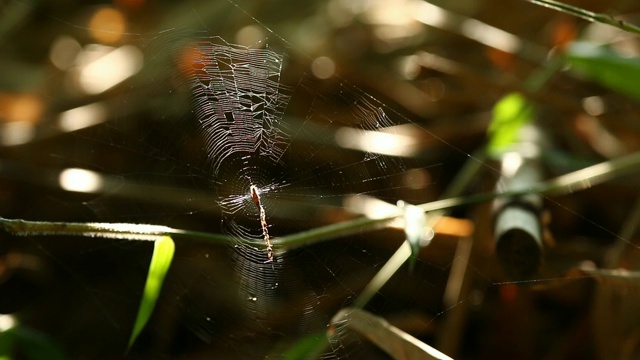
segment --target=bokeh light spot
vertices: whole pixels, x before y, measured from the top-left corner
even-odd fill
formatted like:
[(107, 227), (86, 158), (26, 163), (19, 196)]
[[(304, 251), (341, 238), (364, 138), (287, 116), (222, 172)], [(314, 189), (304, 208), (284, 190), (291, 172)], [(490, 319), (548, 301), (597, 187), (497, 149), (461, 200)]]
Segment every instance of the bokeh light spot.
[(311, 70), (314, 76), (320, 79), (326, 79), (331, 77), (335, 72), (336, 66), (334, 61), (330, 57), (322, 56), (315, 59), (314, 60), (311, 65)]
[(126, 22), (122, 13), (114, 8), (105, 7), (96, 11), (90, 19), (88, 26), (90, 34), (96, 41), (108, 44), (114, 43), (120, 40), (126, 29)]

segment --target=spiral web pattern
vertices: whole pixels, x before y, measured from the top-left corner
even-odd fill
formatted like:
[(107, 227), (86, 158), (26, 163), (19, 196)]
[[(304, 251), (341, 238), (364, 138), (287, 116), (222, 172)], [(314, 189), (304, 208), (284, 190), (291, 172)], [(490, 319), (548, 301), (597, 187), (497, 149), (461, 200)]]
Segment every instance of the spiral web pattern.
[(196, 115), (202, 125), (209, 157), (212, 162), (214, 176), (218, 174), (221, 166), (230, 155), (238, 152), (268, 157), (271, 161), (278, 162), (284, 150), (280, 145), (285, 141), (286, 135), (275, 125), (282, 117), (290, 97), (288, 89), (280, 83), (280, 75), (283, 61), (283, 57), (267, 49), (252, 49), (224, 44), (220, 45), (210, 42), (200, 42), (196, 48), (197, 54), (193, 63), (193, 87)]
[[(350, 279), (349, 266), (358, 266), (356, 257), (350, 258), (350, 251), (362, 252), (362, 248), (346, 244), (337, 245), (331, 259), (313, 249), (302, 249), (286, 252), (278, 247), (277, 238), (304, 229), (304, 221), (286, 220), (291, 217), (300, 219), (321, 217), (341, 211), (343, 197), (354, 194), (368, 194), (394, 203), (400, 196), (397, 189), (403, 190), (400, 180), (408, 167), (405, 159), (364, 151), (348, 151), (336, 144), (336, 132), (341, 128), (360, 134), (391, 130), (396, 123), (385, 113), (381, 104), (364, 92), (339, 79), (326, 80), (334, 90), (328, 94), (318, 89), (317, 79), (305, 74), (296, 78), (293, 83), (285, 83), (283, 72), (291, 59), (268, 48), (250, 48), (229, 44), (217, 36), (193, 42), (191, 46), (190, 81), (193, 94), (194, 112), (200, 125), (210, 165), (212, 180), (222, 214), (222, 230), (235, 239), (233, 264), (237, 275), (238, 297), (252, 326), (242, 330), (242, 334), (251, 333), (255, 340), (274, 337), (274, 331), (281, 336), (293, 336), (325, 330), (332, 313), (344, 302), (355, 299), (358, 285), (362, 279)], [(327, 353), (330, 358), (350, 351), (346, 343)], [(272, 236), (273, 258), (268, 248), (268, 236)], [(374, 267), (365, 269), (369, 277), (376, 271)], [(283, 319), (288, 319), (283, 329)]]

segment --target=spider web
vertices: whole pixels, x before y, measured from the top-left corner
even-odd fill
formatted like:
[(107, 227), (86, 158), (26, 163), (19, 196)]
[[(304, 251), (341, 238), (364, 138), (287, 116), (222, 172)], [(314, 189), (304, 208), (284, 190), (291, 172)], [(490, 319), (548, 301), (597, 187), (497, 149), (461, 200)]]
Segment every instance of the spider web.
[[(152, 115), (161, 114), (161, 119), (176, 110), (178, 121), (151, 119), (132, 128), (132, 118), (122, 115), (93, 130), (73, 135), (78, 147), (103, 148), (126, 158), (128, 163), (110, 163), (79, 157), (77, 152), (55, 154), (57, 158), (117, 176), (118, 183), (107, 193), (85, 202), (101, 221), (160, 223), (182, 228), (228, 234), (234, 240), (231, 254), (226, 248), (193, 246), (199, 250), (178, 250), (173, 266), (176, 276), (167, 280), (166, 291), (174, 308), (166, 311), (198, 338), (216, 348), (234, 347), (229, 353), (251, 358), (260, 354), (277, 353), (300, 337), (324, 332), (335, 310), (351, 302), (387, 259), (389, 249), (398, 246), (405, 239), (398, 230), (373, 240), (369, 232), (293, 250), (281, 249), (277, 238), (359, 216), (344, 209), (344, 199), (358, 195), (384, 200), (391, 208), (400, 199), (414, 203), (427, 201), (424, 195), (407, 181), (425, 166), (414, 160), (375, 152), (349, 149), (337, 144), (340, 131), (350, 131), (353, 137), (379, 132), (394, 135), (396, 126), (409, 120), (388, 112), (380, 101), (340, 78), (320, 80), (305, 70), (305, 61), (287, 55), (288, 45), (271, 39), (249, 46), (235, 45), (202, 31), (178, 29), (142, 41), (151, 56), (149, 68), (154, 69), (124, 97), (135, 98), (147, 85), (173, 100), (152, 108)], [(273, 261), (268, 262), (260, 216), (249, 189), (256, 185), (264, 208), (274, 251)], [(140, 202), (125, 189), (132, 186), (154, 186), (161, 192)], [(326, 349), (327, 355), (341, 357), (355, 350), (344, 345)], [(170, 194), (176, 188), (195, 188), (201, 197), (192, 193)], [(168, 71), (171, 82), (160, 81), (162, 71)], [(156, 51), (171, 49), (169, 61)], [(227, 321), (235, 324), (219, 333)], [(225, 289), (225, 296), (216, 293), (215, 289)], [(443, 275), (445, 270), (436, 266), (436, 272)]]
[[(257, 187), (268, 217), (275, 225), (269, 231), (277, 237), (293, 231), (289, 226), (279, 226), (277, 216), (282, 200), (317, 202), (346, 195), (365, 194), (383, 196), (403, 188), (400, 182), (410, 163), (379, 154), (364, 152), (348, 154), (348, 162), (344, 162), (342, 149), (336, 146), (332, 135), (344, 127), (362, 133), (390, 128), (395, 124), (374, 100), (368, 99), (347, 84), (336, 82), (333, 98), (322, 95), (315, 90), (314, 79), (307, 74), (291, 85), (283, 85), (281, 78), (284, 57), (267, 48), (250, 48), (228, 44), (218, 37), (194, 43), (191, 80), (197, 119), (201, 124), (222, 216), (222, 230), (237, 239), (234, 264), (239, 278), (240, 299), (245, 300), (248, 313), (261, 330), (271, 335), (283, 316), (282, 299), (295, 298), (287, 307), (286, 313), (296, 314), (287, 326), (295, 324), (303, 333), (316, 331), (327, 325), (327, 314), (316, 309), (331, 307), (325, 303), (335, 301), (327, 289), (313, 289), (304, 268), (319, 263), (307, 255), (303, 255), (309, 264), (302, 266), (294, 259), (302, 255), (282, 252), (275, 246), (276, 255), (272, 261), (267, 261), (262, 230), (259, 221), (259, 208), (255, 206), (249, 189), (253, 184)], [(286, 111), (289, 102), (309, 108), (300, 115)], [(335, 266), (319, 262), (334, 279), (338, 279)], [(317, 144), (298, 144), (314, 137), (322, 140)]]
[[(88, 131), (75, 134), (76, 147), (73, 152), (51, 151), (67, 166), (86, 166), (114, 175), (121, 182), (109, 192), (84, 203), (102, 220), (149, 222), (225, 234), (234, 239), (231, 247), (178, 242), (178, 252), (162, 298), (147, 331), (133, 351), (178, 355), (184, 350), (212, 351), (219, 357), (249, 358), (282, 357), (304, 339), (322, 336), (336, 311), (353, 303), (405, 238), (402, 232), (386, 228), (289, 250), (279, 247), (278, 238), (320, 226), (354, 218), (344, 202), (355, 195), (382, 200), (391, 205), (400, 199), (417, 205), (434, 199), (428, 187), (445, 187), (437, 182), (416, 188), (409, 179), (433, 166), (436, 173), (441, 166), (428, 160), (349, 148), (338, 140), (345, 131), (355, 140), (376, 133), (398, 134), (399, 125), (416, 125), (363, 90), (336, 76), (322, 81), (307, 71), (310, 60), (268, 28), (262, 29), (270, 36), (249, 46), (230, 44), (212, 27), (203, 32), (171, 28), (141, 41), (153, 65), (117, 104), (160, 98), (161, 102), (147, 104), (145, 120), (135, 124), (124, 108), (117, 118)], [(485, 262), (471, 263), (469, 255), (454, 253), (452, 246), (440, 246), (442, 253), (421, 255), (412, 272), (403, 267), (366, 307), (376, 314), (412, 316), (414, 329), (426, 341), (434, 340), (433, 328), (458, 306), (477, 308), (484, 298), (508, 297), (515, 282), (498, 282), (484, 275), (496, 273)], [(321, 358), (381, 358), (374, 346), (339, 323)], [(450, 272), (457, 262), (467, 264), (474, 285), (468, 296), (443, 305), (442, 299)], [(258, 190), (274, 246), (274, 261), (268, 262), (260, 214), (249, 190), (253, 184)], [(155, 189), (151, 201), (120, 193), (132, 183)], [(424, 130), (422, 136), (439, 141), (451, 154), (448, 161), (454, 164), (470, 156)], [(110, 295), (92, 299), (99, 306), (128, 296), (111, 291)], [(99, 259), (100, 250), (113, 247), (111, 243), (85, 250), (84, 258)], [(85, 150), (114, 153), (110, 161), (88, 155)], [(244, 11), (232, 4), (233, 16), (245, 17)], [(79, 283), (86, 292), (95, 293), (86, 279)], [(123, 329), (122, 320), (109, 319), (111, 327)], [(137, 306), (138, 293), (132, 295), (128, 305)], [(117, 244), (121, 253), (136, 245)], [(113, 307), (101, 310), (109, 316), (118, 312)], [(158, 347), (155, 339), (165, 340), (170, 344)], [(175, 188), (197, 190), (173, 194)], [(169, 61), (157, 49), (168, 49)], [(491, 220), (485, 217), (478, 222), (488, 224)], [(542, 283), (555, 280), (541, 276)], [(77, 274), (81, 271), (70, 267), (70, 273)], [(572, 211), (559, 205), (566, 214)]]
[[(86, 203), (103, 220), (181, 224), (187, 217), (190, 224), (175, 227), (222, 232), (235, 240), (229, 259), (224, 248), (207, 248), (193, 258), (179, 252), (173, 267), (182, 274), (176, 282), (167, 281), (168, 292), (180, 299), (176, 306), (182, 314), (181, 322), (202, 340), (216, 347), (234, 346), (236, 355), (249, 357), (281, 351), (298, 338), (324, 332), (335, 311), (357, 298), (359, 292), (386, 261), (390, 250), (402, 243), (404, 234), (396, 230), (374, 236), (369, 232), (287, 251), (279, 245), (278, 238), (312, 228), (354, 218), (359, 215), (345, 210), (345, 199), (359, 195), (382, 200), (392, 209), (399, 199), (414, 203), (426, 202), (425, 194), (411, 184), (409, 177), (429, 166), (407, 157), (392, 156), (377, 152), (348, 149), (338, 144), (339, 133), (347, 131), (355, 138), (374, 133), (397, 135), (396, 126), (410, 123), (407, 119), (386, 110), (384, 105), (370, 95), (340, 78), (319, 80), (306, 70), (306, 60), (292, 57), (285, 51), (290, 45), (271, 39), (249, 46), (229, 44), (220, 36), (208, 36), (206, 32), (180, 29), (149, 40), (145, 45), (153, 55), (155, 48), (173, 49), (172, 68), (183, 73), (172, 91), (191, 100), (183, 103), (181, 113), (194, 113), (175, 123), (154, 123), (153, 126), (178, 127), (183, 132), (179, 139), (159, 137), (144, 125), (141, 136), (128, 129), (129, 118), (113, 119), (94, 134), (80, 134), (77, 139), (91, 143), (103, 142), (106, 148), (115, 148), (133, 158), (141, 158), (148, 170), (112, 170), (101, 164), (101, 171), (120, 173), (124, 188), (128, 182), (200, 188), (207, 201), (189, 196), (174, 207), (160, 201), (150, 206), (120, 195), (121, 188)], [(273, 262), (268, 260), (259, 213), (250, 191), (252, 184), (258, 188), (274, 250)], [(328, 357), (356, 356), (367, 342), (356, 341), (360, 345), (348, 346), (346, 342), (325, 350)], [(415, 269), (416, 283), (436, 281), (417, 277), (435, 268), (428, 263)], [(193, 147), (194, 142), (202, 154), (182, 159), (182, 147)], [(238, 324), (220, 335), (221, 326), (233, 313)], [(217, 288), (227, 289), (227, 299), (211, 302), (220, 297), (210, 292)], [(443, 267), (435, 266), (436, 275), (443, 276), (447, 271)], [(226, 314), (221, 304), (234, 302)], [(202, 265), (212, 260), (226, 265)], [(164, 104), (159, 112), (167, 114), (169, 106)], [(150, 62), (164, 61), (157, 54)], [(193, 217), (203, 219), (192, 225)], [(403, 152), (402, 144), (394, 151)]]

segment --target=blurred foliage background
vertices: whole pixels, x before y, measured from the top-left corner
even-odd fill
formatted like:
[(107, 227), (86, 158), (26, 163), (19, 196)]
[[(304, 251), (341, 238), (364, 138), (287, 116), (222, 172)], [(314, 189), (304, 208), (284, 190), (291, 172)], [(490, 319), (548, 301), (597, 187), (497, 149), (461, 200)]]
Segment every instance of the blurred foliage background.
[[(639, 151), (640, 137), (638, 36), (517, 0), (431, 1), (410, 0), (248, 1), (169, 1), (117, 0), (110, 2), (10, 0), (0, 2), (0, 213), (3, 217), (47, 221), (104, 221), (153, 223), (194, 230), (219, 232), (220, 216), (207, 177), (207, 159), (192, 116), (181, 64), (180, 40), (197, 31), (248, 47), (268, 46), (290, 58), (282, 81), (293, 83), (305, 73), (317, 78), (318, 92), (329, 96), (338, 89), (324, 78), (339, 79), (372, 95), (394, 111), (418, 146), (412, 160), (422, 164), (394, 196), (422, 204), (438, 198), (472, 153), (486, 145), (494, 105), (507, 93), (520, 92), (536, 107), (536, 122), (546, 144), (542, 160), (547, 178)], [(640, 325), (637, 284), (630, 276), (604, 276), (584, 271), (597, 268), (637, 270), (638, 177), (630, 175), (590, 189), (544, 200), (546, 235), (544, 264), (532, 283), (512, 282), (498, 266), (493, 250), (491, 203), (457, 209), (438, 228), (430, 246), (421, 250), (416, 270), (401, 269), (368, 308), (400, 328), (456, 358), (584, 359), (636, 357)], [(280, 358), (304, 336), (324, 329), (334, 313), (353, 299), (404, 238), (399, 230), (387, 229), (353, 238), (352, 248), (342, 248), (354, 262), (334, 273), (335, 244), (319, 244), (295, 258), (304, 276), (314, 278), (315, 293), (331, 292), (332, 301), (306, 311), (296, 304), (295, 283), (289, 299), (282, 300), (267, 330), (249, 318), (233, 295), (236, 285), (226, 246), (178, 241), (175, 260), (162, 297), (146, 330), (127, 355), (132, 358)], [(17, 237), (4, 233), (0, 239), (0, 312), (24, 325), (24, 348), (17, 358), (124, 358), (148, 267), (151, 244), (64, 237)], [(570, 4), (635, 23), (640, 6), (633, 0), (574, 0)], [(327, 357), (387, 358), (362, 337), (328, 353)], [(467, 193), (491, 190), (499, 175), (499, 158), (486, 159), (486, 167), (467, 189)], [(340, 208), (297, 219), (300, 229), (316, 227), (351, 217)], [(312, 251), (323, 269), (305, 268), (305, 259)], [(340, 282), (344, 293), (336, 296), (334, 282)], [(305, 325), (291, 320), (299, 316), (308, 320)], [(453, 299), (449, 289), (459, 287)]]

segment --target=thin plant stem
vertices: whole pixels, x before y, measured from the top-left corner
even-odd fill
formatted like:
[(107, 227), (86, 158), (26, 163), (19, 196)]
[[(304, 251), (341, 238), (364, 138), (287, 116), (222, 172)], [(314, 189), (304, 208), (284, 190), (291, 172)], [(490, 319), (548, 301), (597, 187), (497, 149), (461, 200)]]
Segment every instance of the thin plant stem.
[(561, 12), (581, 18), (588, 21), (601, 23), (616, 27), (625, 31), (640, 34), (640, 27), (634, 25), (624, 21), (616, 19), (610, 15), (593, 12), (557, 1), (551, 0), (524, 0), (526, 1)]
[[(411, 247), (408, 241), (403, 241), (399, 248), (389, 259), (362, 291), (354, 302), (353, 306), (357, 308), (363, 308), (395, 273), (412, 255)], [(473, 154), (446, 189), (442, 196), (446, 198), (459, 196), (465, 190), (468, 185), (475, 177), (481, 168), (486, 156), (486, 151), (484, 147)], [(426, 226), (433, 227), (445, 212), (445, 209), (440, 209), (427, 214)]]
[[(557, 195), (568, 194), (585, 189), (640, 170), (640, 151), (620, 158), (607, 161), (572, 172), (538, 184), (527, 189), (499, 193), (491, 192), (448, 198), (418, 205), (423, 211), (428, 212), (489, 201), (501, 197), (515, 197), (533, 193), (548, 195)], [(28, 221), (17, 219), (0, 218), (0, 226), (9, 232), (19, 235), (67, 235), (153, 241), (163, 235), (175, 236), (181, 238), (219, 243), (229, 243), (238, 242), (237, 238), (218, 234), (176, 229), (163, 226), (138, 224), (80, 223)], [(363, 217), (340, 223), (325, 226), (279, 238), (273, 239), (274, 252), (295, 248), (382, 227), (403, 214), (399, 212), (387, 217), (374, 219)]]
[[(624, 175), (640, 170), (640, 151), (622, 157), (593, 165), (537, 184), (527, 189), (499, 193), (491, 192), (448, 198), (418, 205), (423, 211), (427, 212), (468, 205), (489, 201), (501, 197), (516, 197), (534, 193), (546, 195), (563, 195), (586, 189)], [(373, 219), (367, 218), (358, 218), (353, 220), (321, 227), (287, 236), (274, 240), (274, 243), (286, 248), (292, 248), (319, 242), (324, 240), (353, 234), (366, 230), (370, 230), (381, 227), (387, 223), (402, 215), (399, 210), (398, 213), (382, 218)]]
[(26, 236), (33, 235), (49, 236), (58, 235), (64, 235), (119, 239), (137, 240), (144, 241), (155, 241), (165, 236), (170, 236), (190, 238), (196, 240), (220, 243), (229, 243), (236, 240), (224, 235), (195, 231), (176, 229), (165, 226), (142, 224), (120, 223), (86, 223), (31, 221), (19, 219), (9, 219), (0, 217), (0, 227), (9, 232), (18, 235)]

